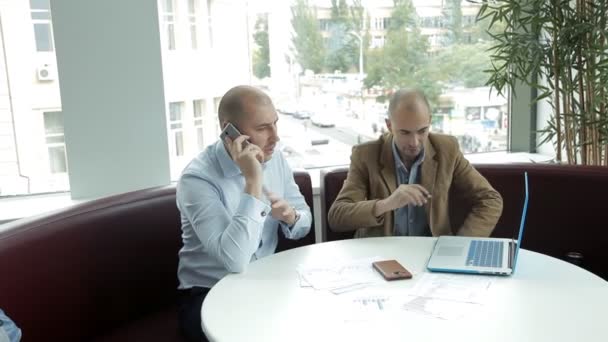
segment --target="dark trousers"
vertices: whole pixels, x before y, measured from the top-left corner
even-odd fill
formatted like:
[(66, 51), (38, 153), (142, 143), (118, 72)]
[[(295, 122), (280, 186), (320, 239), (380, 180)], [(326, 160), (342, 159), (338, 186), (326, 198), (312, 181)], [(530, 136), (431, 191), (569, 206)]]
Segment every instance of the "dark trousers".
[(189, 289), (179, 290), (178, 305), (178, 316), (180, 332), (187, 341), (195, 342), (208, 341), (202, 330), (201, 322), (201, 310), (203, 302), (210, 289), (201, 287), (194, 287)]

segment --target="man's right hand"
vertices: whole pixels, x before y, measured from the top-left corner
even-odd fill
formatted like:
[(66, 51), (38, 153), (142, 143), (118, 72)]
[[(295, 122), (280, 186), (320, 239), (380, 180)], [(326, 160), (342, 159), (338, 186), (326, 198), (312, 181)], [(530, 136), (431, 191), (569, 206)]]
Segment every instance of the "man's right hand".
[(263, 162), (264, 158), (263, 152), (258, 146), (246, 141), (250, 136), (242, 135), (230, 142), (230, 138), (226, 138), (226, 142), (231, 156), (240, 169), (246, 181), (245, 192), (261, 200), (263, 195), (262, 190), (263, 176), (261, 163)]
[(425, 188), (418, 184), (401, 184), (390, 196), (382, 200), (378, 201), (374, 207), (374, 215), (377, 217), (385, 213), (408, 205), (421, 206), (427, 203), (428, 198), (432, 196)]

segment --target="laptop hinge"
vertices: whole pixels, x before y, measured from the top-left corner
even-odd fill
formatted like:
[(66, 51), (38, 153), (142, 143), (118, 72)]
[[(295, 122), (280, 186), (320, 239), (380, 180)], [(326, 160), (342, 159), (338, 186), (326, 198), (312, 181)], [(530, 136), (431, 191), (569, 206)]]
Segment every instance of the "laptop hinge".
[(508, 264), (508, 268), (512, 269), (513, 267), (514, 255), (517, 242), (513, 240), (512, 239), (509, 243), (509, 247)]

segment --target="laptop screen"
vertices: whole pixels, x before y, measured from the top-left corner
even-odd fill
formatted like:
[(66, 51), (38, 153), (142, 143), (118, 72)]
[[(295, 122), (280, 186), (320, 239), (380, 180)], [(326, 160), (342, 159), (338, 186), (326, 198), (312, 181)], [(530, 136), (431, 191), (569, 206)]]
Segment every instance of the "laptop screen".
[(529, 196), (528, 176), (527, 172), (524, 172), (524, 183), (525, 195), (522, 213), (520, 224), (518, 237), (513, 256), (512, 269), (515, 270), (518, 255), (521, 244), (526, 219)]

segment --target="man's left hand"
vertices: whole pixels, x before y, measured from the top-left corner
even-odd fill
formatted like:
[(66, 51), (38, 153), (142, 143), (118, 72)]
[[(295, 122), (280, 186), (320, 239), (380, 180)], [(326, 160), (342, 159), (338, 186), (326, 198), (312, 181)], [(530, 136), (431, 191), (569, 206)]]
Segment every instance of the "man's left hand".
[(290, 226), (292, 226), (295, 224), (296, 214), (295, 209), (285, 200), (273, 193), (268, 191), (264, 191), (266, 196), (270, 200), (271, 204), (271, 216), (276, 219), (286, 223)]

